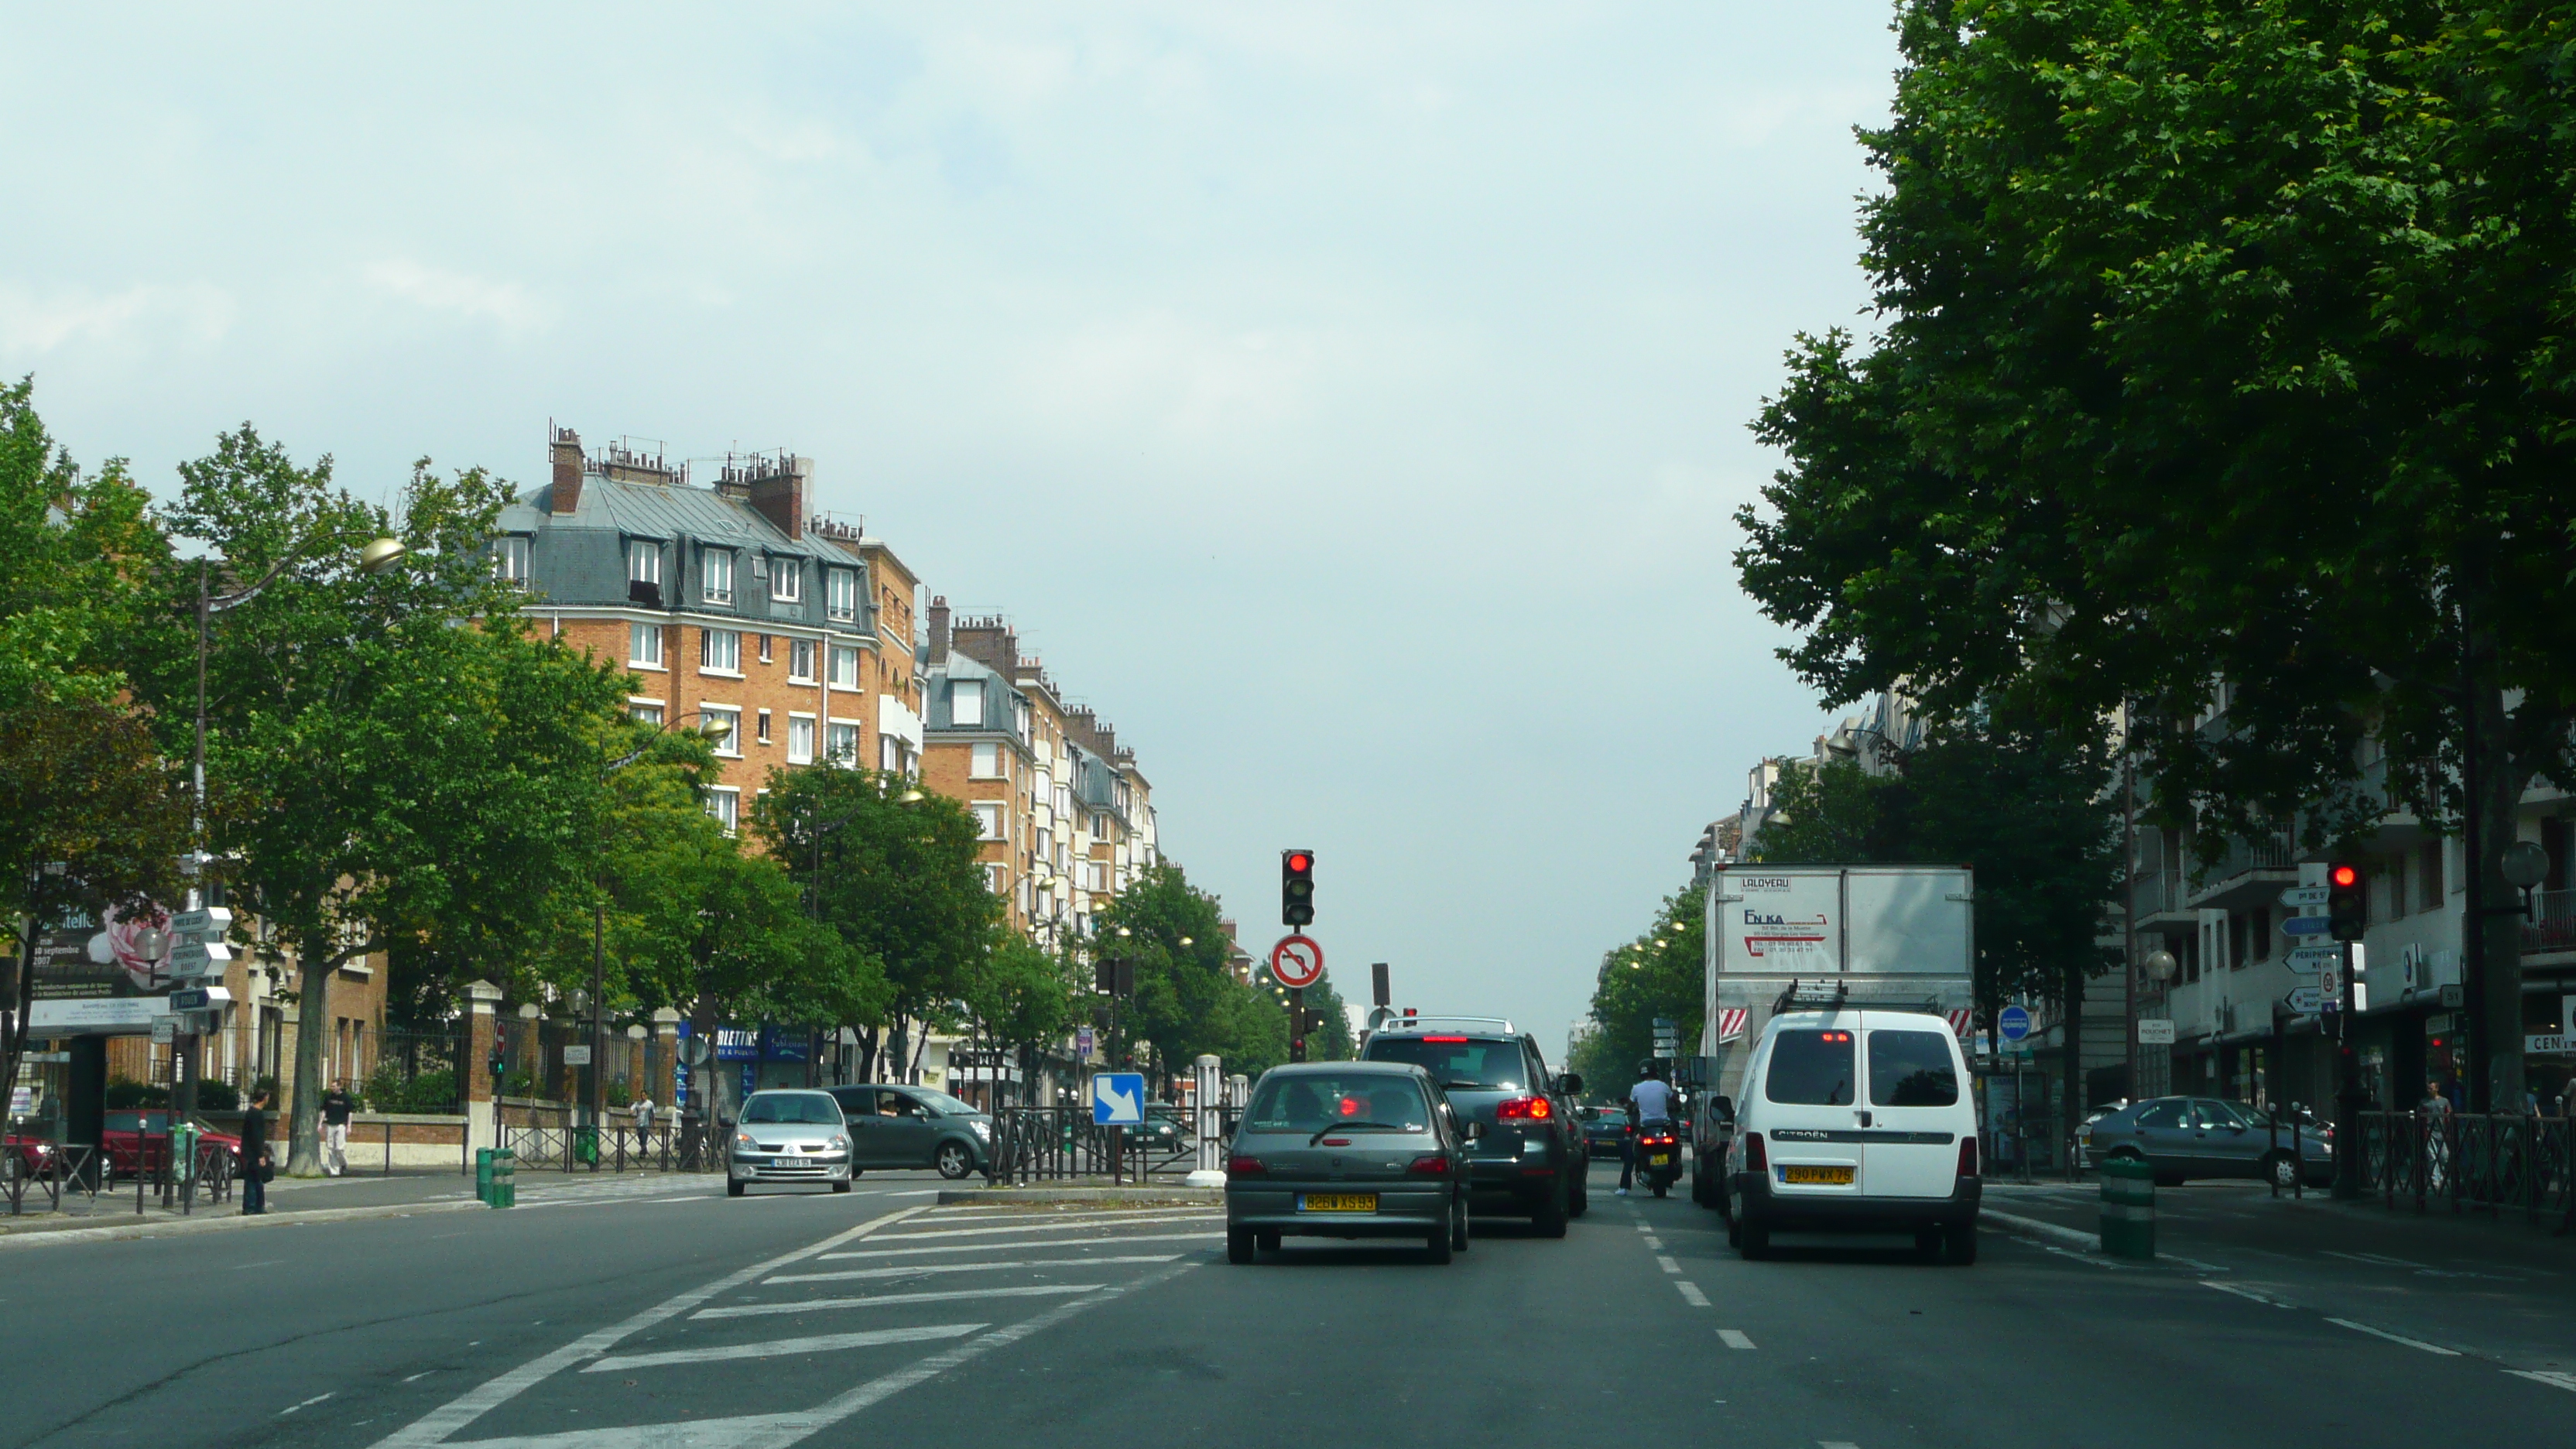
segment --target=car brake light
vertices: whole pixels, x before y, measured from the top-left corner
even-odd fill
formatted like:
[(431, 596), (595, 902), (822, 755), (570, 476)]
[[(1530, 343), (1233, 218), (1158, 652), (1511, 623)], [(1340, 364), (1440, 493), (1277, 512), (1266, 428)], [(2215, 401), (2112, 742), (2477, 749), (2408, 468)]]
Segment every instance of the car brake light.
[(1971, 1136), (1961, 1138), (1958, 1162), (1958, 1177), (1965, 1179), (1976, 1178), (1979, 1174), (1979, 1152), (1977, 1139)]
[(1548, 1120), (1552, 1115), (1552, 1105), (1545, 1097), (1523, 1097), (1508, 1099), (1497, 1105), (1497, 1118), (1503, 1120)]
[(1424, 1042), (1447, 1044), (1465, 1044), (1468, 1040), (1466, 1036), (1429, 1035), (1422, 1038)]
[(1408, 1173), (1415, 1175), (1447, 1176), (1453, 1170), (1448, 1156), (1441, 1154), (1425, 1154), (1414, 1159), (1408, 1168)]
[(1259, 1158), (1247, 1155), (1234, 1155), (1229, 1158), (1227, 1172), (1229, 1177), (1266, 1176), (1267, 1171), (1266, 1166)]
[(1768, 1173), (1767, 1154), (1762, 1135), (1758, 1132), (1751, 1132), (1743, 1137), (1745, 1170)]

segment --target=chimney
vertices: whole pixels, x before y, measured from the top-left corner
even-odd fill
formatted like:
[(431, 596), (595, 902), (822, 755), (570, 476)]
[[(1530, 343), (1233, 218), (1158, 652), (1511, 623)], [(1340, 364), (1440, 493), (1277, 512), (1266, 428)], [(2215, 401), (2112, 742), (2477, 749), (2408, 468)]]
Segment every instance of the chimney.
[(553, 428), (551, 448), (552, 474), (548, 510), (554, 516), (566, 516), (575, 513), (579, 505), (585, 468), (583, 452), (578, 434), (570, 428)]
[(927, 660), (928, 667), (936, 667), (946, 663), (949, 647), (949, 607), (944, 596), (934, 596), (928, 609)]
[(750, 480), (746, 499), (751, 507), (792, 539), (802, 539), (807, 519), (807, 483), (813, 468), (813, 459), (803, 456), (781, 456), (779, 465)]

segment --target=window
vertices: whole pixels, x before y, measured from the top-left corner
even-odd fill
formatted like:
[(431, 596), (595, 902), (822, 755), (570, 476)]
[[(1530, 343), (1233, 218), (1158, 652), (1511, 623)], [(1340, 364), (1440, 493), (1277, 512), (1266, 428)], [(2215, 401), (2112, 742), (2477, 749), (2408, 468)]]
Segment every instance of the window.
[(830, 619), (838, 621), (854, 620), (856, 616), (857, 580), (853, 570), (837, 569), (827, 570), (827, 614)]
[(1108, 840), (1110, 836), (1110, 819), (1105, 813), (1096, 813), (1091, 816), (1090, 823), (1092, 837), (1096, 840)]
[(830, 652), (831, 666), (830, 684), (833, 688), (853, 690), (860, 688), (859, 650), (854, 646), (833, 645)]
[(1443, 1087), (1511, 1091), (1521, 1090), (1532, 1081), (1519, 1041), (1415, 1036), (1377, 1036), (1370, 1041), (1366, 1051), (1366, 1060), (1410, 1063), (1424, 1067)]
[(652, 583), (658, 585), (661, 579), (662, 561), (660, 544), (649, 540), (631, 540), (629, 544), (628, 559), (630, 581)]
[(802, 563), (798, 560), (786, 558), (771, 559), (770, 573), (771, 599), (778, 602), (799, 602), (802, 596)]
[(710, 790), (706, 806), (708, 813), (720, 823), (729, 835), (738, 828), (738, 791), (730, 788), (715, 788)]
[(1002, 748), (998, 743), (980, 742), (972, 745), (971, 775), (976, 778), (1000, 778), (1003, 774)]
[(663, 626), (641, 623), (630, 624), (630, 665), (658, 669), (663, 668)]
[(792, 764), (810, 764), (815, 757), (816, 720), (810, 716), (790, 714), (789, 719), (786, 745), (788, 762)]
[(2152, 1103), (2139, 1111), (2135, 1123), (2139, 1129), (2180, 1129), (2184, 1123), (2186, 1105), (2178, 1101), (2168, 1100)]
[(1004, 840), (1004, 805), (994, 802), (978, 802), (971, 807), (979, 826), (979, 838), (988, 841)]
[(772, 742), (772, 711), (765, 709), (756, 711), (756, 738), (761, 743), (766, 744)]
[(2271, 915), (2269, 907), (2257, 907), (2251, 913), (2251, 937), (2254, 961), (2260, 962), (2270, 959), (2273, 934)]
[(833, 720), (828, 726), (827, 737), (828, 754), (833, 763), (846, 767), (854, 767), (859, 763), (860, 739), (860, 725)]
[(2444, 842), (2438, 839), (2423, 843), (2419, 851), (2418, 872), (2421, 909), (2440, 910), (2445, 902)]
[(741, 662), (740, 651), (741, 634), (733, 630), (708, 629), (702, 631), (702, 642), (700, 668), (705, 671), (739, 674)]
[(764, 633), (757, 636), (759, 661), (765, 664), (774, 662), (773, 645), (773, 636)]
[(655, 726), (661, 725), (664, 720), (664, 711), (662, 705), (655, 703), (632, 703), (629, 707), (630, 717), (636, 721)]
[(952, 726), (960, 728), (980, 727), (984, 722), (984, 698), (982, 682), (978, 680), (953, 681), (950, 686), (950, 713)]
[(1875, 1105), (1891, 1107), (1944, 1107), (1958, 1102), (1958, 1082), (1948, 1040), (1942, 1033), (1923, 1031), (1874, 1030), (1868, 1034), (1868, 1062), (1871, 1100)]
[(890, 773), (899, 771), (902, 765), (901, 752), (901, 743), (896, 737), (881, 735), (880, 739), (881, 751), (880, 769)]
[(506, 535), (496, 539), (493, 552), (495, 576), (507, 583), (523, 586), (528, 582), (530, 573), (530, 539), (524, 536)]
[(1003, 895), (1007, 891), (1006, 867), (999, 863), (988, 863), (984, 866), (988, 893), (997, 896)]
[(1855, 1101), (1853, 1034), (1846, 1030), (1783, 1030), (1774, 1037), (1765, 1079), (1765, 1097), (1773, 1103), (1848, 1106)]
[(702, 552), (701, 573), (701, 595), (704, 602), (730, 604), (734, 596), (734, 555), (729, 549), (707, 548)]
[(816, 662), (817, 644), (815, 640), (790, 640), (788, 672), (791, 681), (811, 683), (816, 677)]
[(2252, 960), (2251, 947), (2248, 938), (2248, 917), (2242, 914), (2230, 914), (2228, 925), (2230, 966), (2240, 970)]
[(738, 756), (740, 752), (739, 725), (739, 709), (708, 707), (701, 711), (702, 719), (709, 730), (710, 746), (719, 755)]

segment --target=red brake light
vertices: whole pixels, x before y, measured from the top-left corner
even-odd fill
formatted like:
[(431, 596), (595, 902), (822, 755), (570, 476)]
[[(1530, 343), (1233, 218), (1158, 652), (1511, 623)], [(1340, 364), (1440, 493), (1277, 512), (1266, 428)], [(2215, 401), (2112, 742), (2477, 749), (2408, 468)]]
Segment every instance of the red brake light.
[(1422, 1038), (1425, 1042), (1447, 1044), (1465, 1044), (1469, 1039), (1464, 1036), (1430, 1035)]
[(1419, 1175), (1448, 1176), (1452, 1170), (1449, 1158), (1442, 1154), (1425, 1154), (1414, 1159), (1408, 1169), (1408, 1174)]
[(1552, 1104), (1544, 1097), (1523, 1097), (1508, 1099), (1497, 1105), (1497, 1120), (1548, 1120), (1552, 1115)]
[(1246, 1155), (1234, 1155), (1229, 1158), (1227, 1172), (1229, 1177), (1266, 1176), (1267, 1171), (1266, 1166), (1258, 1157)]
[(1977, 1178), (1979, 1174), (1979, 1149), (1977, 1139), (1972, 1136), (1966, 1136), (1961, 1139), (1958, 1163), (1958, 1177), (1965, 1179)]
[(1766, 1149), (1762, 1135), (1758, 1132), (1746, 1133), (1743, 1139), (1745, 1171), (1768, 1173)]
[(1337, 1100), (1336, 1106), (1337, 1114), (1345, 1118), (1353, 1118), (1361, 1116), (1367, 1111), (1367, 1105), (1354, 1097), (1345, 1096)]
[(1825, 1031), (1820, 1034), (1820, 1040), (1829, 1043), (1849, 1044), (1852, 1040), (1852, 1033), (1845, 1031)]

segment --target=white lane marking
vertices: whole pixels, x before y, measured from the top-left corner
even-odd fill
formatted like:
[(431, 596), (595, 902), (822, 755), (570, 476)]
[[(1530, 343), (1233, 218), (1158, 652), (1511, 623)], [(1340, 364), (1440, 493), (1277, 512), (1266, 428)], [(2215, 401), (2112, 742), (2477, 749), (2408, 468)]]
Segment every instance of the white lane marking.
[(1820, 1449), (1858, 1449), (1857, 1445), (1847, 1441), (1818, 1441)]
[(336, 1391), (321, 1394), (280, 1411), (279, 1417), (290, 1415), (302, 1409), (324, 1401), (333, 1396)]
[(426, 1377), (433, 1371), (423, 1371), (406, 1377), (401, 1382), (408, 1383), (413, 1382), (421, 1378)]
[(242, 1264), (233, 1266), (227, 1271), (246, 1271), (271, 1266), (280, 1266), (285, 1260), (266, 1260), (259, 1262)]
[(2288, 1308), (2292, 1305), (2257, 1292), (2230, 1284), (2207, 1279), (2200, 1279), (2203, 1286), (2278, 1308)]
[(1642, 1233), (1650, 1233), (1654, 1230), (1648, 1223), (1642, 1220), (1637, 1220), (1634, 1224), (1636, 1230)]
[(1676, 1260), (1669, 1256), (1658, 1256), (1656, 1260), (1660, 1268), (1667, 1274), (1678, 1275), (1681, 1270)]
[(2507, 1370), (2509, 1374), (2563, 1389), (2576, 1391), (2576, 1374), (2562, 1372)]
[(1158, 1207), (1125, 1209), (1073, 1210), (1033, 1207), (938, 1208), (920, 1220), (925, 1224), (1006, 1217), (1030, 1221), (1051, 1221), (1060, 1222), (1099, 1219), (1131, 1218), (1189, 1211), (1222, 1211), (1217, 1205), (1166, 1204)]
[(2424, 1264), (2377, 1253), (2359, 1253), (2334, 1250), (2319, 1250), (2323, 1255), (2380, 1266), (2389, 1266), (2422, 1269), (2431, 1266)]
[(1756, 1346), (1749, 1336), (1739, 1330), (1731, 1329), (1719, 1329), (1718, 1335), (1725, 1346), (1730, 1349), (1747, 1351), (1754, 1350)]
[(878, 1195), (889, 1197), (906, 1197), (937, 1196), (943, 1189), (923, 1189), (921, 1190), (893, 1191), (878, 1190)]
[(582, 1372), (597, 1373), (675, 1364), (724, 1361), (830, 1352), (879, 1345), (951, 1339), (973, 1333), (988, 1325), (980, 1323), (963, 1323), (813, 1336), (608, 1357), (592, 1362)]
[(2200, 1271), (2216, 1273), (2233, 1271), (2228, 1266), (2209, 1263), (2160, 1250), (2158, 1256)]
[(687, 1291), (603, 1329), (597, 1330), (486, 1382), (378, 1441), (375, 1449), (419, 1449), (438, 1444), (486, 1412), (567, 1367), (600, 1356), (628, 1336), (682, 1314), (720, 1294), (753, 1282), (779, 1269), (923, 1212), (919, 1207), (893, 1211), (834, 1234), (810, 1246), (773, 1257)]
[(1010, 1243), (978, 1243), (933, 1247), (837, 1252), (820, 1254), (818, 1260), (841, 1260), (981, 1252), (1019, 1252), (1031, 1249), (1070, 1246), (1090, 1246), (1222, 1239), (1223, 1232), (1121, 1235), (1069, 1238)]
[(2460, 1356), (2458, 1351), (2392, 1333), (2357, 1322), (2341, 1318), (2329, 1317), (2324, 1321), (2408, 1347), (2443, 1356)]
[(1686, 1280), (1677, 1280), (1675, 1285), (1686, 1302), (1691, 1306), (1701, 1308), (1709, 1307), (1710, 1303), (1704, 1293), (1694, 1284)]
[(781, 1303), (761, 1303), (702, 1309), (691, 1315), (692, 1320), (729, 1319), (926, 1302), (1083, 1294), (1098, 1291), (1105, 1284), (1046, 1285), (878, 1295)]
[(764, 1280), (764, 1286), (791, 1283), (868, 1280), (938, 1274), (1071, 1266), (1087, 1268), (1099, 1264), (1165, 1263), (1178, 1260), (1180, 1254), (1123, 1255), (1042, 1260), (1026, 1260), (937, 1265), (902, 1265), (876, 1268), (775, 1276)]
[(2039, 1246), (2046, 1252), (2108, 1270), (2126, 1271), (2141, 1265), (2133, 1265), (2046, 1243), (2033, 1242), (2033, 1246)]
[(1644, 1245), (1651, 1251), (1660, 1251), (1666, 1246), (1661, 1238), (1650, 1234), (1644, 1240)]
[(2000, 1211), (1990, 1207), (1980, 1207), (1980, 1218), (1993, 1221), (2024, 1234), (2051, 1239), (2085, 1251), (2099, 1251), (2099, 1236), (2043, 1220)]
[[(887, 1241), (908, 1242), (974, 1236), (988, 1236), (1060, 1231), (1068, 1224), (1060, 1222), (1039, 1222), (1005, 1227), (976, 1227), (919, 1231), (887, 1235)], [(1109, 1227), (1144, 1226), (1186, 1222), (1201, 1222), (1222, 1219), (1222, 1211), (1207, 1212), (1135, 1219), (1102, 1226)]]

